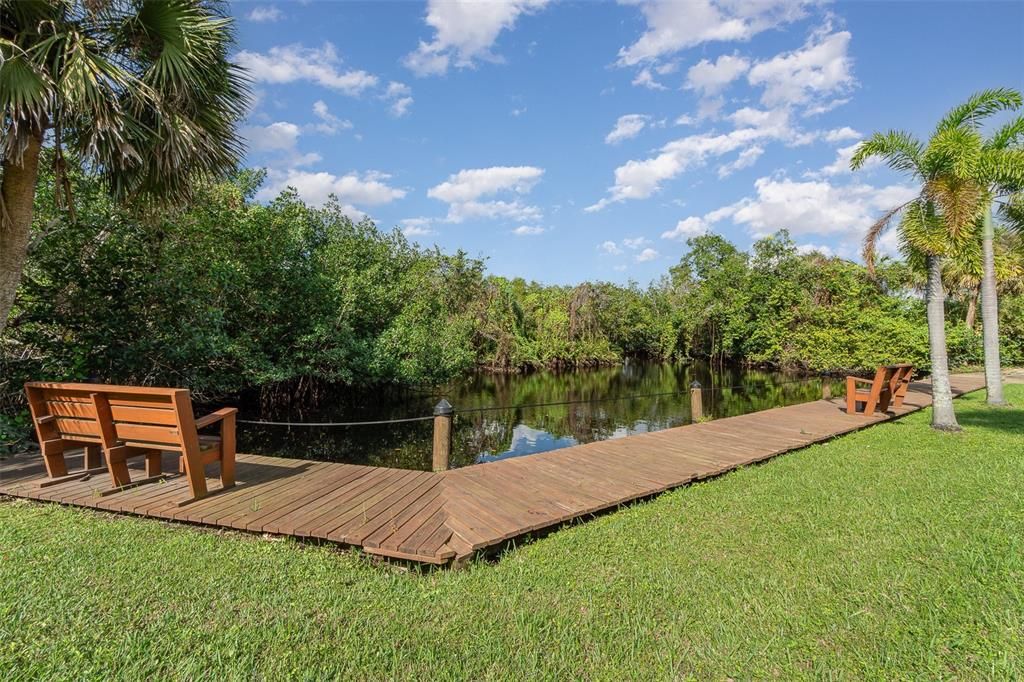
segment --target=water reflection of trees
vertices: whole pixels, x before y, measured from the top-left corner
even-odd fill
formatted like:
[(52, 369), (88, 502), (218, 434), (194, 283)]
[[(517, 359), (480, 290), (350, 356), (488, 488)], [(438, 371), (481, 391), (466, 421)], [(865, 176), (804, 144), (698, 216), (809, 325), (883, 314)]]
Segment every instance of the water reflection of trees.
[[(456, 408), (451, 464), (458, 467), (475, 462), (479, 455), (518, 455), (564, 443), (604, 440), (638, 432), (658, 430), (687, 423), (690, 418), (689, 385), (696, 380), (704, 387), (703, 402), (705, 413), (716, 419), (820, 398), (822, 382), (776, 372), (738, 367), (715, 368), (705, 364), (631, 363), (620, 366), (569, 372), (541, 372), (522, 375), (478, 374), (463, 382), (437, 391), (434, 395), (365, 396), (360, 404), (361, 417), (429, 414), (429, 408), (443, 393)], [(248, 427), (240, 436), (241, 445), (251, 451), (281, 456), (418, 469), (430, 468), (432, 425), (427, 421), (376, 426), (317, 428)], [(514, 441), (517, 429), (530, 437)], [(320, 418), (340, 416), (327, 410)], [(495, 406), (506, 406), (497, 410), (474, 411)], [(347, 408), (360, 399), (345, 400)], [(832, 388), (837, 395), (841, 388), (837, 382)]]

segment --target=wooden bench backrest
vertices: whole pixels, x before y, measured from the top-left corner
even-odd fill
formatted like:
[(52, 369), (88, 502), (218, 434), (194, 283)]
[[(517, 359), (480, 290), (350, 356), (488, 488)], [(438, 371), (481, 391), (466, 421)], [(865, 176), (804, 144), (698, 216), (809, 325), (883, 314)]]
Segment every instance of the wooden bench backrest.
[(909, 381), (913, 373), (914, 367), (912, 364), (898, 364), (886, 366), (886, 369), (889, 369), (893, 371), (894, 378), (905, 381)]
[[(199, 446), (188, 389), (121, 386), (100, 384), (32, 382), (24, 385), (40, 443), (56, 439), (82, 443), (99, 443), (107, 447), (122, 445), (180, 451)], [(100, 411), (110, 413), (97, 415), (97, 403), (92, 398), (93, 393), (100, 396), (98, 404)]]
[(911, 364), (897, 364), (888, 366), (887, 369), (892, 370), (892, 375), (890, 379), (890, 390), (893, 396), (894, 401), (897, 407), (901, 405), (909, 387), (915, 367)]
[(883, 389), (888, 389), (889, 383), (892, 379), (894, 369), (891, 367), (881, 366), (876, 369), (876, 373), (871, 385), (871, 395), (876, 398), (880, 395)]

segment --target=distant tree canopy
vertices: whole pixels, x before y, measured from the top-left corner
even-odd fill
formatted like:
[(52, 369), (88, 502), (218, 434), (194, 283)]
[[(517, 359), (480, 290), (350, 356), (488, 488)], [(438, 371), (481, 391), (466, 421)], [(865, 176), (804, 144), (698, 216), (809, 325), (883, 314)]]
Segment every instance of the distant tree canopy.
[[(927, 370), (927, 334), (922, 300), (911, 293), (916, 279), (905, 264), (883, 259), (874, 278), (860, 264), (815, 253), (801, 255), (785, 231), (757, 242), (748, 254), (716, 234), (690, 239), (686, 255), (665, 277), (647, 287), (599, 282), (557, 287), (487, 275), (484, 262), (460, 252), (449, 254), (412, 245), (397, 231), (380, 231), (371, 221), (352, 222), (335, 202), (315, 209), (288, 192), (266, 206), (253, 200), (263, 173), (245, 170), (227, 182), (198, 188), (190, 206), (140, 218), (112, 201), (96, 180), (75, 176), (77, 203), (73, 222), (53, 201), (51, 177), (40, 182), (28, 264), (6, 334), (0, 342), (0, 388), (8, 406), (17, 402), (21, 382), (27, 378), (78, 379), (187, 386), (207, 399), (249, 388), (295, 392), (322, 382), (419, 384), (441, 382), (476, 368), (510, 371), (614, 363), (629, 355), (663, 359), (700, 358), (822, 371), (869, 368), (882, 362), (909, 361)], [(969, 300), (951, 301), (950, 350), (954, 365), (980, 361), (979, 336), (962, 323)], [(1024, 300), (1017, 294), (1004, 297), (1004, 352), (1008, 363), (1024, 362)]]

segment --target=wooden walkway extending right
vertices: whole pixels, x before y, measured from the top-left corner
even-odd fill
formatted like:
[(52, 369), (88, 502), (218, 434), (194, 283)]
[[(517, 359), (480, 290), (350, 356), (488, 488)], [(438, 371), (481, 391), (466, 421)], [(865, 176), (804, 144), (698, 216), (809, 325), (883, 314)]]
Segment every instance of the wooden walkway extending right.
[[(0, 461), (0, 494), (209, 526), (320, 539), (362, 547), (368, 553), (441, 565), (502, 544), (513, 538), (750, 464), (920, 409), (931, 403), (930, 386), (915, 382), (897, 413), (867, 417), (846, 415), (841, 398), (817, 401), (457, 469), (437, 473), (239, 454), (237, 460), (237, 487), (180, 508), (176, 503), (189, 495), (184, 477), (171, 476), (162, 484), (146, 485), (101, 497), (98, 492), (110, 486), (105, 476), (40, 488), (45, 473), (39, 454), (24, 454)], [(959, 394), (984, 387), (983, 375), (953, 375), (954, 391)], [(176, 471), (176, 460), (166, 453), (164, 471)], [(80, 466), (71, 456), (69, 466)]]

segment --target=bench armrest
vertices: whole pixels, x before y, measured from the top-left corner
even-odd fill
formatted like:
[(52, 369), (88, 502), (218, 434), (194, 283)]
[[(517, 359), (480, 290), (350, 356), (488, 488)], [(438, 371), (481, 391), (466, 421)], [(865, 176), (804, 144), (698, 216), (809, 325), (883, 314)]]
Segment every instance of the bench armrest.
[(230, 407), (226, 408), (222, 408), (214, 412), (195, 420), (195, 425), (197, 429), (200, 429), (211, 425), (229, 416), (233, 416), (238, 412), (237, 408)]
[(860, 377), (851, 376), (847, 376), (847, 381), (852, 381), (869, 384), (873, 383), (874, 379), (868, 379)]

